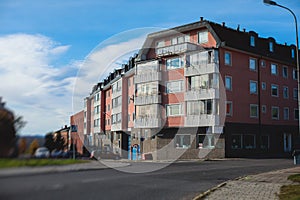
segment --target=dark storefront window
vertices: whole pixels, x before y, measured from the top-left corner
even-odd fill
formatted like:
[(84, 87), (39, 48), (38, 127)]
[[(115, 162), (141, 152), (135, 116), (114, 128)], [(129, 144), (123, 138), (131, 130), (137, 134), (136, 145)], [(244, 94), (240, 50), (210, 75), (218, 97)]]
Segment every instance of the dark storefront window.
[(176, 135), (175, 138), (175, 147), (178, 148), (190, 148), (191, 142), (191, 136), (189, 135)]
[(252, 149), (256, 148), (255, 137), (255, 135), (244, 135), (244, 148), (247, 149)]
[(198, 137), (197, 148), (213, 148), (215, 145), (215, 138), (213, 134), (206, 134), (208, 135), (203, 134), (199, 134)]
[(242, 147), (242, 136), (240, 135), (232, 135), (232, 144), (231, 148), (234, 149), (241, 149)]
[(269, 136), (268, 135), (264, 135), (262, 136), (261, 137), (261, 147), (260, 145), (261, 149), (269, 149)]

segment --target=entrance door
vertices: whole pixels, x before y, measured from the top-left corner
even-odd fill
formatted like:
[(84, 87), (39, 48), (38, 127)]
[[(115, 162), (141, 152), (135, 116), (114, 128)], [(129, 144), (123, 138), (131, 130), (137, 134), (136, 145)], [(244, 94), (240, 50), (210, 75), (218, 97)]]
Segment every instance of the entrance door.
[(292, 135), (289, 133), (284, 133), (283, 138), (284, 136), (283, 140), (284, 138), (284, 152), (291, 152), (292, 148)]

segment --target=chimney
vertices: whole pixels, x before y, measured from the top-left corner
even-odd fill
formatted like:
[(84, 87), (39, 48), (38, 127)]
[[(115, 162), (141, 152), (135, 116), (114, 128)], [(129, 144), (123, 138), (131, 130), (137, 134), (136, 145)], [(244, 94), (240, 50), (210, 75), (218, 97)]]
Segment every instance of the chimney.
[(225, 22), (222, 22), (222, 26), (225, 27)]
[(200, 22), (204, 21), (203, 20), (203, 17), (200, 17)]
[(240, 31), (240, 25), (238, 23), (237, 31)]
[(243, 32), (246, 32), (246, 30), (247, 29), (243, 28)]

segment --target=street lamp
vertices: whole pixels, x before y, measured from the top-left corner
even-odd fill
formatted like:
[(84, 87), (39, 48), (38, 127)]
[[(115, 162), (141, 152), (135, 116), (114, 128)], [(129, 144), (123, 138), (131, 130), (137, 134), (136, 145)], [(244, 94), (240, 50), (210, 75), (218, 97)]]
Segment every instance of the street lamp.
[(275, 1), (269, 0), (264, 0), (263, 2), (266, 4), (280, 7), (287, 10), (293, 15), (295, 23), (296, 33), (296, 60), (297, 74), (298, 92), (298, 124), (299, 130), (298, 128), (299, 133), (298, 133), (300, 137), (300, 88), (299, 65), (299, 55), (298, 48), (299, 50), (298, 37), (298, 31), (297, 20), (296, 16), (292, 10), (286, 7), (276, 3)]

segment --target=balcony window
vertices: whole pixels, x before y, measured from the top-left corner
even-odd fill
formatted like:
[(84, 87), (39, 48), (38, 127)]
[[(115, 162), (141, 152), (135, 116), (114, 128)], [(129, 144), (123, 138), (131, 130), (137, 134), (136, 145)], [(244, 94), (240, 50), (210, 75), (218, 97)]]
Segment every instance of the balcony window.
[(178, 116), (183, 114), (182, 107), (182, 105), (180, 104), (168, 104), (170, 105), (166, 105), (166, 112), (167, 116)]
[(158, 83), (154, 82), (150, 82), (150, 83), (137, 84), (137, 96), (144, 96), (158, 94)]
[(181, 79), (180, 81), (176, 81), (168, 82), (166, 84), (166, 92), (169, 93), (173, 93), (182, 92), (183, 90), (183, 82)]
[(199, 31), (198, 34), (198, 43), (201, 44), (209, 42), (208, 41), (208, 31), (206, 30), (202, 30), (204, 31)]
[(249, 84), (250, 90), (250, 94), (257, 94), (257, 82), (255, 81), (250, 81), (250, 86)]
[(249, 61), (249, 69), (253, 71), (256, 71), (257, 69), (257, 60), (253, 58), (250, 58)]
[(210, 84), (209, 83), (213, 81), (213, 74), (204, 74), (206, 75), (194, 76), (190, 77), (189, 80), (189, 85), (190, 83), (189, 87), (191, 90), (195, 90), (206, 89), (210, 88)]
[(175, 147), (178, 148), (190, 148), (191, 144), (191, 135), (180, 134), (176, 134), (175, 137)]
[(271, 85), (271, 95), (274, 97), (278, 97), (279, 91), (278, 93), (279, 88), (278, 90), (278, 85)]
[(200, 100), (198, 101), (188, 101), (187, 104), (187, 115), (194, 115), (207, 114), (211, 114), (212, 112), (212, 100)]
[(187, 33), (184, 37), (185, 42), (190, 42), (190, 35), (188, 34)]
[(157, 118), (158, 114), (158, 109), (157, 105), (153, 104), (152, 105), (148, 105), (136, 106), (136, 109), (137, 115), (136, 117), (134, 112), (133, 115), (133, 120), (136, 118), (134, 117), (139, 118), (149, 118), (154, 117), (152, 118)]
[(182, 58), (174, 58), (170, 59), (167, 59), (166, 64), (167, 71), (168, 70), (182, 68), (184, 66), (184, 62), (183, 62)]
[(171, 43), (172, 45), (176, 45), (177, 43), (177, 37), (171, 39)]
[(158, 41), (156, 44), (157, 49), (158, 48), (166, 46), (165, 45), (165, 41), (164, 40), (160, 40), (162, 41)]
[(279, 107), (272, 107), (272, 119), (274, 119), (278, 120), (279, 118)]

